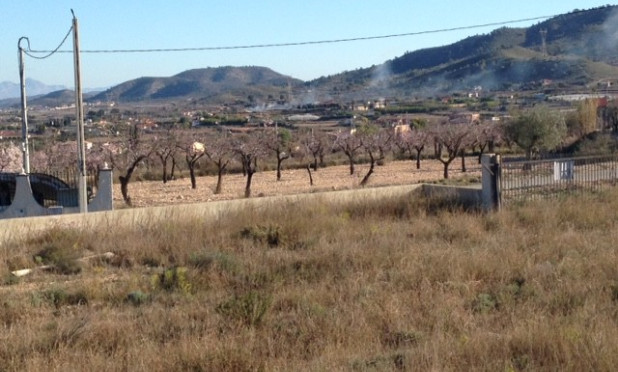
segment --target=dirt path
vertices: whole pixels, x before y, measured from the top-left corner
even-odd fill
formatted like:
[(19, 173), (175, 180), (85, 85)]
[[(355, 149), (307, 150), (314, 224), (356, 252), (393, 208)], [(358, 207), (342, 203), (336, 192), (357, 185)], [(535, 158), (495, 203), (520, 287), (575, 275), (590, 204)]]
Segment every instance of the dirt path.
[[(223, 177), (223, 193), (217, 195), (213, 193), (216, 183), (216, 176), (197, 177), (197, 189), (191, 189), (190, 182), (188, 178), (171, 181), (165, 184), (160, 181), (133, 182), (129, 184), (129, 192), (135, 207), (159, 206), (234, 199), (243, 197), (246, 179), (240, 174), (230, 174)], [(301, 169), (283, 170), (282, 175), (282, 180), (277, 183), (275, 171), (265, 171), (256, 173), (252, 180), (252, 196), (272, 196), (358, 188), (361, 180), (368, 170), (368, 164), (356, 165), (356, 171), (354, 175), (349, 175), (349, 167), (345, 165), (322, 168), (313, 173), (314, 186), (310, 186), (307, 170)], [(374, 173), (370, 179), (368, 187), (390, 185), (412, 184), (442, 179), (442, 164), (435, 160), (424, 160), (421, 164), (421, 170), (416, 170), (414, 161), (392, 161), (383, 166), (376, 167)], [(466, 176), (478, 176), (480, 173), (476, 158), (468, 158), (466, 164), (470, 170), (465, 174), (461, 172), (459, 161), (454, 161), (450, 169), (451, 178)], [(114, 209), (125, 208), (117, 183), (114, 190)]]

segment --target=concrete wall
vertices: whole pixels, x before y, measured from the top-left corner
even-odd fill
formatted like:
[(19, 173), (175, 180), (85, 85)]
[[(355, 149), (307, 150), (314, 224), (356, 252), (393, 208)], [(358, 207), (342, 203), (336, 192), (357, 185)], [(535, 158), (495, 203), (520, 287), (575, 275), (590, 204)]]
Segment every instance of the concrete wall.
[[(75, 213), (79, 213), (79, 207), (53, 207), (49, 208), (41, 206), (34, 198), (28, 175), (24, 174), (16, 176), (16, 189), (12, 204), (0, 212), (0, 220), (7, 219), (41, 216), (45, 216)], [(88, 205), (88, 210), (94, 212), (99, 211), (112, 210), (113, 194), (112, 175), (112, 171), (108, 169), (100, 170), (96, 196)]]
[[(444, 197), (456, 199), (465, 206), (475, 207), (491, 210), (493, 206), (492, 202), (484, 199), (493, 196), (479, 185), (467, 187), (442, 185), (417, 184), (371, 188), (269, 197), (232, 200), (170, 206), (102, 211), (83, 214), (68, 214), (39, 217), (0, 220), (0, 242), (27, 234), (29, 232), (58, 226), (63, 227), (72, 227), (82, 229), (109, 229), (119, 226), (129, 227), (164, 220), (194, 218), (219, 218), (227, 213), (241, 210), (245, 208), (257, 208), (264, 209), (293, 207), (294, 203), (305, 201), (321, 202), (338, 205), (352, 202), (371, 201), (394, 197), (419, 195), (419, 192), (430, 197)], [(111, 187), (109, 194), (101, 196), (108, 201), (111, 210)], [(492, 175), (483, 169), (483, 180)], [(111, 173), (110, 171), (109, 184), (111, 186)]]
[(421, 190), (422, 184), (395, 186), (315, 193), (270, 197), (242, 199), (170, 206), (144, 208), (124, 209), (83, 214), (72, 214), (38, 217), (0, 220), (0, 242), (24, 235), (30, 232), (55, 227), (72, 227), (82, 229), (114, 228), (114, 226), (135, 226), (163, 220), (194, 218), (219, 218), (228, 213), (241, 210), (245, 208), (257, 208), (261, 209), (293, 207), (295, 203), (303, 201), (323, 202), (336, 205), (354, 202), (378, 200), (391, 197), (397, 197), (411, 195)]
[(451, 199), (466, 207), (479, 208), (482, 206), (482, 190), (481, 185), (475, 186), (453, 186), (447, 185), (425, 184), (422, 186), (423, 194), (428, 197), (437, 197)]

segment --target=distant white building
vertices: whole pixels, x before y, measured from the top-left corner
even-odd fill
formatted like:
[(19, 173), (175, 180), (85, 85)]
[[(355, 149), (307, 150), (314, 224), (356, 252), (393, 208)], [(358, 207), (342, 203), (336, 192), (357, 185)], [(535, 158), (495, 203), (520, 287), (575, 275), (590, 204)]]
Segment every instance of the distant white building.
[(320, 119), (320, 117), (312, 114), (298, 114), (296, 115), (292, 115), (288, 117), (289, 120), (296, 121), (315, 121)]

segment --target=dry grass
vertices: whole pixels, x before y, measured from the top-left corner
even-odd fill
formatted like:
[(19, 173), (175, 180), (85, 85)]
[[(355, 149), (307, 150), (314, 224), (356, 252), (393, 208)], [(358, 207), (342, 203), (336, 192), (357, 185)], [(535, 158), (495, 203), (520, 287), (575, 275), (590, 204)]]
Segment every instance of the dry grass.
[[(65, 370), (148, 371), (188, 370), (273, 371), (482, 370), (493, 371), (578, 370), (610, 371), (618, 364), (618, 258), (615, 247), (618, 236), (616, 191), (581, 199), (575, 198), (517, 206), (495, 214), (482, 215), (444, 207), (441, 201), (403, 198), (335, 207), (327, 204), (288, 203), (275, 210), (231, 212), (215, 220), (164, 221), (131, 229), (120, 226), (88, 233), (59, 228), (8, 243), (1, 251), (0, 274), (6, 280), (0, 288), (0, 369), (11, 371)], [(112, 251), (116, 258), (77, 263), (81, 270), (68, 273), (39, 271), (18, 281), (9, 280), (9, 270), (39, 265), (43, 253), (52, 263), (75, 262), (76, 257)]]

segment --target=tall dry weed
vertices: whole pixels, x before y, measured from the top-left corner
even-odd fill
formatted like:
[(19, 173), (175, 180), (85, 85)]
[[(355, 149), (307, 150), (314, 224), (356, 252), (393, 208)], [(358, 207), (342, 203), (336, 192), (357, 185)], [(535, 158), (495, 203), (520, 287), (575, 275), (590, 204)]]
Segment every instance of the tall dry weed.
[(20, 242), (3, 265), (39, 265), (34, 258), (46, 246), (69, 247), (73, 258), (110, 251), (123, 259), (83, 263), (81, 272), (69, 276), (40, 270), (12, 285), (1, 285), (0, 320), (5, 342), (0, 343), (0, 364), (7, 370), (81, 369), (130, 370), (493, 370), (610, 370), (618, 363), (617, 328), (618, 282), (616, 192), (584, 198), (570, 198), (524, 204), (487, 214), (448, 205), (444, 200), (421, 200), (416, 196), (332, 205), (320, 202), (289, 202), (222, 213), (218, 218), (176, 218), (142, 221), (134, 226), (109, 226), (101, 231), (53, 230)]

